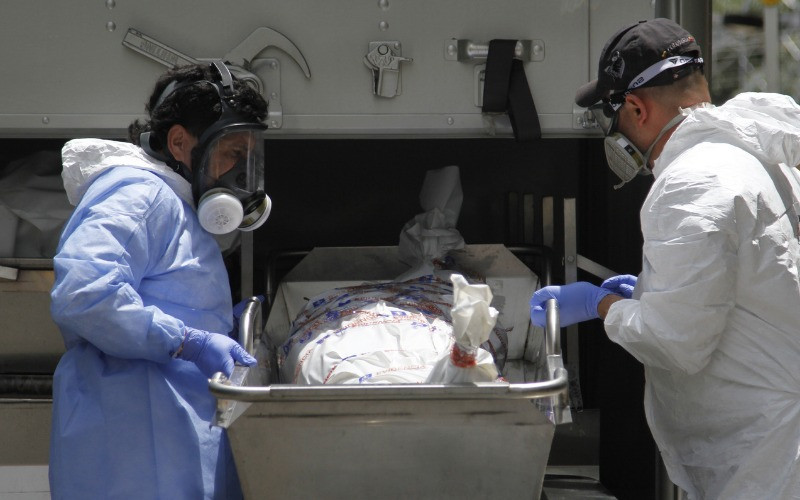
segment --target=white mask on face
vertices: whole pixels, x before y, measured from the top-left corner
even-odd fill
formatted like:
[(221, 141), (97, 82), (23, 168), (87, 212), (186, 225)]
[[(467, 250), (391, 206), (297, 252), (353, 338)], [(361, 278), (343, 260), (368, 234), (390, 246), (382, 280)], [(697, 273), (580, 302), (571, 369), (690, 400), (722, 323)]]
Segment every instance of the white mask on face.
[(648, 175), (652, 173), (648, 165), (651, 153), (655, 145), (666, 132), (685, 118), (685, 114), (679, 114), (669, 121), (661, 130), (646, 152), (642, 154), (636, 146), (623, 134), (619, 132), (615, 132), (606, 137), (604, 143), (607, 162), (612, 171), (623, 181), (613, 187), (618, 189), (638, 175)]

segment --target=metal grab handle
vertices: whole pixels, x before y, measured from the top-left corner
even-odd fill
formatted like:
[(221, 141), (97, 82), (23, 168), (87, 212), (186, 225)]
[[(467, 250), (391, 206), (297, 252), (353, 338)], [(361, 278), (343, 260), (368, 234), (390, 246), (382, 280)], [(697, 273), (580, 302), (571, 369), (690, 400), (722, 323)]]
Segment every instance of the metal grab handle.
[(546, 302), (546, 326), (545, 330), (546, 338), (545, 347), (547, 356), (555, 355), (560, 357), (562, 353), (560, 337), (560, 319), (558, 305), (556, 299), (548, 299)]
[[(245, 402), (260, 402), (279, 400), (313, 401), (322, 400), (343, 400), (402, 399), (408, 400), (423, 399), (490, 399), (494, 398), (535, 399), (554, 397), (565, 403), (568, 390), (568, 374), (561, 363), (560, 348), (560, 328), (557, 302), (551, 298), (547, 303), (546, 347), (548, 358), (550, 380), (539, 382), (512, 384), (501, 382), (479, 383), (472, 385), (417, 384), (363, 385), (340, 385), (310, 386), (290, 384), (274, 384), (269, 386), (251, 387), (229, 385), (223, 374), (217, 373), (209, 382), (209, 390), (214, 396), (223, 399)], [(242, 317), (240, 338), (244, 339), (243, 346), (252, 341), (247, 325), (261, 324), (250, 320), (249, 312), (254, 304), (250, 303), (246, 307)], [(260, 303), (254, 298), (257, 311), (260, 313)]]
[(257, 297), (250, 297), (240, 317), (239, 332), (239, 343), (246, 349), (249, 354), (254, 355), (254, 339), (261, 336), (261, 303)]
[[(452, 39), (445, 42), (445, 60), (464, 62), (469, 61), (479, 61), (487, 59), (489, 50), (489, 43), (465, 39)], [(545, 51), (545, 45), (543, 40), (537, 39), (535, 40), (518, 40), (514, 52), (514, 57), (525, 62), (544, 61)]]
[(361, 400), (388, 399), (416, 400), (423, 399), (497, 399), (501, 398), (522, 399), (536, 399), (557, 396), (568, 388), (568, 378), (566, 369), (557, 370), (554, 380), (521, 384), (510, 384), (501, 382), (479, 383), (472, 385), (414, 384), (337, 385), (311, 386), (284, 384), (256, 387), (242, 387), (226, 385), (224, 377), (220, 372), (209, 381), (210, 392), (218, 398), (246, 402), (261, 402), (279, 400), (311, 401), (328, 400), (346, 401)]

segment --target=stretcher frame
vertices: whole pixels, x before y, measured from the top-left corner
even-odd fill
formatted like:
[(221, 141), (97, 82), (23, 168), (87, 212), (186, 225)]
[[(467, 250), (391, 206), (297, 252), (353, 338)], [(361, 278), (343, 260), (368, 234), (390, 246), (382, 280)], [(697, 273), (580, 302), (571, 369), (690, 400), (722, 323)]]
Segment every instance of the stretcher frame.
[[(266, 492), (278, 498), (539, 498), (556, 423), (571, 422), (568, 400), (568, 375), (561, 358), (559, 318), (556, 300), (547, 301), (546, 343), (547, 379), (521, 384), (502, 382), (456, 385), (423, 384), (302, 386), (287, 384), (258, 385), (257, 370), (238, 366), (229, 380), (219, 373), (209, 382), (209, 390), (218, 400), (216, 424), (227, 429), (245, 498), (261, 498)], [(241, 320), (240, 341), (252, 353), (255, 341), (261, 334), (261, 302), (252, 297)]]

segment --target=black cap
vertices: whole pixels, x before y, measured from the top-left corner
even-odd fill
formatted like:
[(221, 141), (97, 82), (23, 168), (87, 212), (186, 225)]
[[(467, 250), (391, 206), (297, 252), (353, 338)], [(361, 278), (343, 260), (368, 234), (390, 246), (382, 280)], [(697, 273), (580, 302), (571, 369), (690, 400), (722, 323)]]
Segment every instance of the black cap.
[(691, 65), (702, 66), (701, 50), (694, 37), (674, 21), (662, 17), (650, 20), (637, 22), (621, 29), (607, 42), (601, 54), (597, 79), (584, 85), (577, 91), (575, 101), (579, 106), (587, 107), (612, 94), (639, 87), (668, 84), (686, 74), (675, 71)]

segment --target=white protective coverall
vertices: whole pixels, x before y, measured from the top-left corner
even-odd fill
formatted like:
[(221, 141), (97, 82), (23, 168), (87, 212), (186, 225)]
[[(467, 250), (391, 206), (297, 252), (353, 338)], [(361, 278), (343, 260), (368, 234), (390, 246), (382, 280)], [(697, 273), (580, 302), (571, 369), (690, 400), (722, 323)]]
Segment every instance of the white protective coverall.
[(797, 204), (800, 191), (794, 166), (800, 164), (800, 109), (791, 98), (775, 94), (744, 93), (718, 107), (694, 108), (677, 128), (654, 165), (655, 180), (640, 213), (644, 241), (642, 270), (633, 299), (614, 302), (604, 322), (608, 335), (645, 365), (645, 414), (672, 480), (693, 499), (779, 499), (800, 497), (800, 290)]
[(170, 357), (182, 342), (184, 325), (214, 332), (230, 332), (233, 320), (228, 277), (217, 242), (200, 225), (193, 207), (190, 183), (131, 144), (93, 139), (80, 139), (68, 142), (62, 150), (64, 184), (70, 201), (78, 206), (65, 227), (54, 261), (56, 279), (52, 294), (52, 316), (62, 332), (67, 349), (55, 371), (53, 392), (54, 402), (50, 457), (52, 499), (241, 499), (241, 492), (229, 445), (222, 429), (209, 425), (216, 406), (206, 378), (194, 363)]

